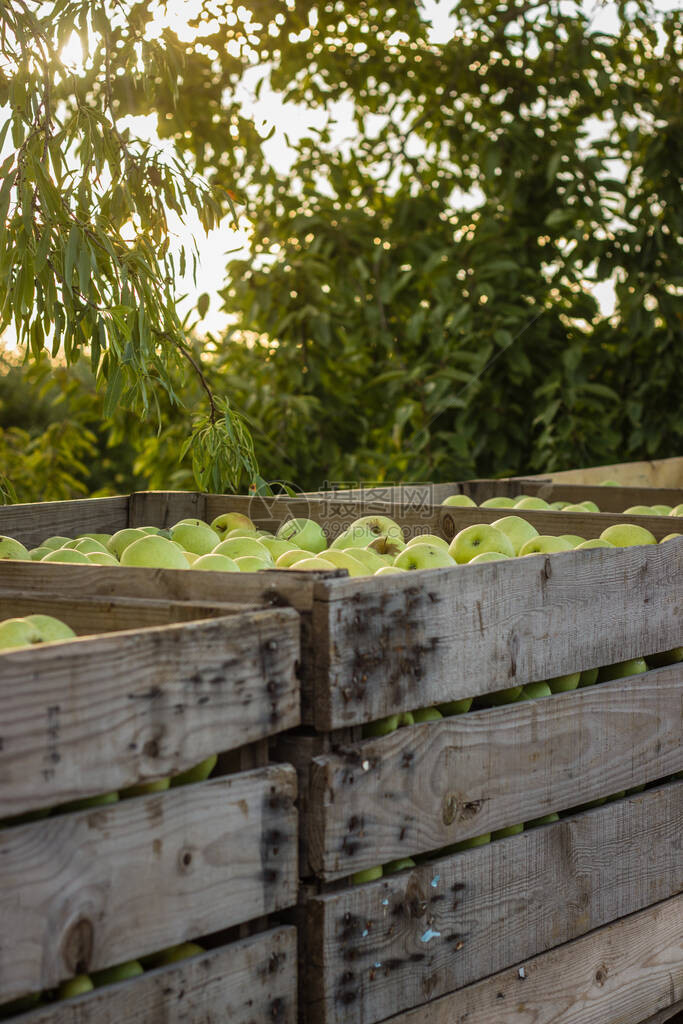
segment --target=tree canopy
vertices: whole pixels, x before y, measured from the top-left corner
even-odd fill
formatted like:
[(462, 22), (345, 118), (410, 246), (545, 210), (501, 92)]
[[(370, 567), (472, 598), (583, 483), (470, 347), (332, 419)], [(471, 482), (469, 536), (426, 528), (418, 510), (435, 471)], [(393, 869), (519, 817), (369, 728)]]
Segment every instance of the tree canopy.
[[(223, 300), (234, 321), (227, 335), (194, 350), (206, 377), (250, 423), (263, 474), (315, 486), (326, 480), (447, 479), (677, 454), (683, 435), (678, 368), (683, 344), (680, 189), (682, 173), (681, 13), (650, 0), (616, 3), (609, 24), (603, 22), (605, 4), (562, 2), (459, 0), (450, 38), (435, 42), (424, 8), (417, 0), (395, 0), (389, 7), (368, 1), (268, 0), (235, 4), (207, 0), (193, 5), (195, 42), (184, 43), (165, 29), (162, 46), (176, 73), (117, 74), (105, 103), (113, 115), (156, 112), (159, 135), (173, 141), (180, 165), (203, 177), (215, 195), (233, 193), (254, 224), (248, 255), (229, 263)], [(268, 158), (268, 139), (253, 122), (245, 84), (294, 102), (326, 113), (325, 125), (290, 141), (291, 168), (279, 171)], [(137, 466), (150, 479), (182, 448), (182, 417), (163, 403), (164, 443), (144, 443)], [(127, 4), (127, 20), (111, 30), (116, 54), (143, 52), (155, 6)], [(602, 314), (594, 294), (596, 284), (610, 281), (614, 289), (614, 312)], [(353, 128), (341, 142), (334, 117), (343, 103)], [(183, 390), (171, 367), (169, 392)]]

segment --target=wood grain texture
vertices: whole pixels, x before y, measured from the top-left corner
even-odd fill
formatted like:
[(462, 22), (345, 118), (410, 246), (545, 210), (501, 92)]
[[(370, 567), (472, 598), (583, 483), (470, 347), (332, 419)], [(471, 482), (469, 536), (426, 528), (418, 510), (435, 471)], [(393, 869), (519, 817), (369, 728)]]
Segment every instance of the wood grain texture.
[(296, 1024), (297, 991), (296, 930), (292, 927), (281, 927), (230, 944), (174, 965), (153, 970), (134, 980), (113, 985), (65, 1002), (54, 1003), (22, 1016), (20, 1024), (226, 1024), (257, 1024), (268, 1021)]
[(323, 879), (337, 878), (377, 864), (439, 848), (461, 840), (572, 807), (683, 771), (683, 663), (632, 677), (538, 700), (453, 717), (398, 730), (387, 736), (354, 744), (313, 759), (304, 825), (312, 869)]
[(391, 713), (429, 705), (666, 650), (683, 643), (683, 539), (660, 546), (585, 550), (362, 580), (344, 579), (316, 582), (312, 624), (315, 684), (313, 702), (316, 726), (323, 731), (379, 718)]
[[(648, 529), (658, 541), (676, 530), (676, 522), (680, 523), (680, 519), (667, 516), (647, 515), (627, 515), (603, 512), (597, 513), (536, 510), (523, 510), (522, 517), (530, 523), (543, 535), (575, 534), (587, 539), (599, 537), (605, 529), (613, 525), (636, 524)], [(449, 540), (467, 526), (483, 523), (493, 523), (506, 514), (506, 510), (486, 508), (451, 508), (441, 508), (441, 520), (439, 532)], [(521, 510), (514, 510), (514, 514), (519, 514)]]
[(82, 797), (107, 792), (135, 783), (178, 773), (213, 753), (235, 748), (299, 724), (299, 688), (295, 670), (299, 657), (299, 622), (295, 611), (281, 609), (243, 612), (227, 617), (109, 634), (0, 653), (0, 818)]
[(41, 541), (52, 535), (72, 537), (85, 532), (113, 533), (128, 526), (128, 496), (80, 499), (76, 500), (0, 506), (0, 535), (13, 537), (29, 548), (39, 545)]
[(307, 905), (308, 985), (312, 1019), (329, 1024), (335, 1022), (371, 1024), (449, 993), (683, 891), (683, 782), (665, 785), (562, 821), (369, 883), (311, 899)]
[(683, 999), (673, 1006), (663, 1010), (641, 1022), (641, 1024), (665, 1024), (665, 1022), (671, 1022), (671, 1024), (680, 1024), (683, 1017)]
[(482, 981), (393, 1018), (386, 1024), (662, 1024), (683, 1008), (683, 896), (678, 896), (632, 915)]
[(565, 482), (581, 484), (598, 484), (605, 479), (615, 479), (627, 486), (664, 487), (678, 488), (683, 486), (683, 455), (666, 459), (625, 463), (555, 472), (551, 474), (541, 474), (540, 477)]
[(292, 766), (279, 765), (209, 781), (0, 831), (0, 1001), (54, 986), (66, 977), (116, 964), (287, 907), (297, 900), (297, 862), (296, 775)]

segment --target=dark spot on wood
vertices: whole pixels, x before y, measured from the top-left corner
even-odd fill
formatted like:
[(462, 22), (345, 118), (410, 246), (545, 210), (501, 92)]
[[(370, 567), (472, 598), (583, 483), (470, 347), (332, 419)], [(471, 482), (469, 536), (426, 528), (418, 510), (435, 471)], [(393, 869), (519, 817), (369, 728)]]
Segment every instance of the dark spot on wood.
[(268, 973), (273, 974), (279, 970), (281, 962), (285, 957), (281, 954), (275, 952), (269, 957), (268, 968)]
[(460, 933), (451, 933), (445, 937), (445, 942), (455, 942), (459, 941), (461, 937)]
[(203, 695), (198, 698), (197, 703), (198, 707), (199, 706), (207, 704), (210, 700), (210, 697), (207, 695)]
[(275, 680), (269, 680), (266, 686), (267, 692), (272, 695), (278, 692), (279, 686), (278, 682)]
[(155, 856), (160, 856), (162, 851), (163, 844), (161, 839), (155, 838), (153, 841), (153, 852)]
[(222, 675), (215, 675), (208, 681), (212, 685), (220, 685), (225, 681), (225, 677)]
[(465, 883), (459, 882), (455, 882), (451, 888), (451, 892), (457, 892), (461, 891), (466, 888)]
[(517, 667), (519, 652), (520, 642), (518, 634), (512, 631), (508, 639), (508, 647), (510, 659), (510, 667), (508, 671), (509, 678), (515, 678), (517, 671)]
[(174, 705), (174, 713), (177, 714), (183, 714), (185, 711), (185, 705), (181, 703), (179, 703)]
[(403, 826), (400, 831), (399, 836), (399, 841), (403, 841), (405, 839), (407, 832), (407, 827)]
[(608, 968), (603, 963), (597, 970), (595, 975), (595, 979), (598, 984), (602, 986), (605, 982), (608, 974)]
[(62, 946), (62, 958), (69, 974), (78, 974), (88, 972), (92, 956), (94, 935), (94, 928), (92, 922), (85, 918), (80, 918), (69, 928), (65, 935)]
[(478, 599), (475, 603), (475, 607), (476, 607), (480, 631), (483, 636), (484, 632), (483, 620), (481, 603)]
[(433, 895), (430, 899), (430, 903), (433, 904), (445, 899), (445, 894), (435, 894), (437, 895)]
[(402, 967), (406, 965), (406, 961), (402, 960), (398, 958), (391, 958), (382, 962), (387, 971), (395, 970)]
[(496, 998), (499, 999), (503, 999), (505, 998), (505, 994), (503, 992), (499, 992), (496, 994)]
[(415, 953), (410, 954), (410, 960), (413, 962), (419, 962), (425, 960), (425, 953)]
[(148, 740), (143, 747), (143, 754), (148, 757), (153, 759), (158, 757), (160, 752), (159, 745), (157, 740)]
[(400, 767), (404, 768), (408, 768), (412, 763), (414, 759), (414, 751), (404, 751), (401, 758)]
[(272, 868), (265, 868), (262, 873), (262, 877), (265, 883), (273, 883), (277, 880), (279, 873), (276, 869)]
[(270, 652), (275, 652), (278, 648), (278, 644), (276, 640), (270, 639), (265, 644), (265, 649)]
[(271, 1003), (270, 1012), (270, 1016), (273, 1021), (281, 1021), (285, 1019), (285, 1007), (284, 1002), (281, 998), (277, 998)]

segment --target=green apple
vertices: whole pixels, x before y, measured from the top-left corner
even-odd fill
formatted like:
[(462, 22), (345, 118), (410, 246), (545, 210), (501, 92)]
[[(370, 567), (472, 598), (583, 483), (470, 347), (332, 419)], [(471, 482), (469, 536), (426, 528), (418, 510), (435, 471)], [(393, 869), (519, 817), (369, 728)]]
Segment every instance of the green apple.
[(599, 671), (598, 667), (586, 670), (580, 673), (579, 688), (580, 688), (596, 684), (597, 683)]
[(647, 506), (641, 505), (634, 505), (624, 510), (623, 514), (642, 515), (651, 515), (652, 513), (651, 508)]
[(570, 544), (572, 548), (577, 548), (581, 544), (585, 542), (585, 538), (577, 535), (567, 534), (562, 534), (564, 535), (559, 535), (561, 539), (566, 540)]
[(189, 564), (182, 550), (176, 544), (162, 537), (153, 535), (144, 535), (125, 547), (121, 555), (121, 565), (127, 567), (143, 567), (169, 569), (189, 569)]
[(600, 486), (622, 486), (619, 481), (612, 479), (607, 479), (600, 482)]
[(290, 567), (296, 571), (329, 571), (338, 568), (333, 563), (319, 556), (315, 556), (305, 558)]
[(57, 998), (59, 1001), (66, 1000), (91, 991), (95, 988), (90, 977), (86, 974), (80, 974), (62, 984), (59, 988)]
[(659, 542), (661, 543), (683, 536), (683, 534), (678, 533), (674, 532), (667, 535)]
[[(221, 542), (215, 547), (212, 553), (216, 555), (224, 555), (234, 560), (247, 556), (259, 558), (267, 564), (273, 564), (273, 558), (268, 548), (259, 540), (254, 537), (245, 536), (228, 539)], [(308, 553), (304, 552), (304, 556)]]
[(520, 556), (555, 553), (563, 551), (572, 550), (572, 546), (566, 541), (559, 537), (543, 535), (539, 536), (528, 541), (523, 545), (519, 552)]
[(149, 525), (151, 526), (145, 526), (137, 527), (136, 529), (145, 534), (156, 535), (162, 535), (166, 537), (166, 539), (170, 539), (170, 534), (168, 530), (163, 530), (159, 527)]
[(451, 555), (440, 546), (424, 543), (418, 543), (406, 547), (397, 557), (394, 561), (394, 566), (400, 569), (409, 570), (419, 570), (454, 566), (455, 562)]
[(565, 501), (559, 500), (561, 501), (555, 501), (550, 503), (549, 508), (551, 510), (564, 510), (569, 503)]
[(353, 548), (367, 547), (372, 541), (377, 539), (368, 527), (363, 526), (359, 527), (350, 527), (339, 534), (328, 547), (341, 550)]
[(354, 530), (361, 529), (367, 530), (376, 538), (382, 536), (389, 539), (405, 542), (403, 531), (399, 524), (389, 517), (380, 515), (367, 515), (357, 519), (351, 524), (350, 529)]
[(77, 635), (72, 628), (57, 618), (50, 615), (40, 614), (33, 614), (25, 617), (25, 621), (33, 625), (39, 631), (41, 638), (41, 642), (55, 642), (73, 638)]
[(29, 556), (30, 560), (35, 561), (39, 561), (53, 549), (49, 548), (45, 546), (41, 546), (29, 550)]
[(455, 853), (489, 844), (491, 841), (491, 833), (486, 833), (479, 836), (473, 837), (445, 847), (442, 852)]
[(413, 724), (417, 724), (434, 721), (441, 720), (443, 717), (442, 713), (435, 707), (420, 708), (412, 712)]
[(585, 513), (587, 510), (583, 504), (579, 503), (573, 503), (565, 505), (563, 511), (567, 513), (572, 513), (576, 512), (581, 513)]
[(516, 499), (511, 497), (498, 496), (500, 497), (494, 497), (487, 499), (479, 505), (482, 508), (510, 508), (514, 507)]
[(192, 564), (192, 568), (196, 570), (205, 571), (239, 572), (240, 568), (234, 559), (222, 554), (211, 553), (200, 556), (196, 556)]
[(71, 538), (60, 536), (53, 536), (47, 538), (41, 542), (41, 547), (47, 547), (53, 550), (63, 547), (66, 542), (70, 541)]
[(309, 557), (310, 553), (297, 548), (294, 548), (277, 557), (275, 564), (277, 568), (288, 568), (292, 566), (297, 562)]
[(486, 702), (494, 706), (500, 706), (510, 704), (518, 701), (522, 694), (523, 687), (520, 684), (497, 691), (491, 692), (485, 695)]
[(510, 556), (504, 554), (500, 552), (487, 551), (474, 556), (468, 564), (476, 564), (502, 560), (509, 560)]
[(80, 540), (87, 539), (94, 540), (104, 546), (106, 551), (106, 545), (112, 535), (108, 533), (85, 533), (80, 535), (75, 539)]
[(514, 515), (510, 516), (505, 516), (500, 519), (495, 521), (492, 526), (506, 535), (512, 545), (514, 554), (518, 554), (523, 544), (539, 535), (538, 530), (524, 518)]
[(208, 757), (199, 763), (171, 778), (171, 787), (177, 787), (204, 781), (209, 778), (217, 763), (217, 755), (213, 754)]
[(600, 538), (608, 541), (616, 547), (623, 547), (656, 544), (656, 540), (651, 532), (643, 527), (633, 524), (619, 524), (608, 527), (600, 534)]
[(52, 551), (41, 559), (41, 563), (50, 563), (54, 562), (61, 563), (88, 564), (92, 564), (88, 556), (82, 552), (71, 549), (62, 548)]
[(667, 651), (651, 655), (646, 658), (647, 664), (651, 667), (661, 667), (676, 664), (683, 662), (683, 645)]
[(658, 515), (670, 515), (672, 511), (672, 506), (664, 504), (656, 504), (651, 507), (651, 512)]
[(411, 726), (415, 724), (415, 719), (412, 712), (408, 711), (404, 711), (398, 715), (398, 728), (401, 728)]
[(245, 528), (235, 528), (222, 535), (220, 540), (224, 541), (230, 539), (241, 537), (249, 537), (253, 539), (261, 540), (261, 535), (260, 531), (256, 531)]
[(505, 533), (495, 527), (488, 524), (475, 524), (460, 531), (454, 538), (449, 547), (449, 552), (458, 564), (465, 564), (469, 562), (478, 554), (488, 551), (498, 552), (513, 558), (515, 551), (512, 543)]
[(428, 543), (441, 548), (448, 552), (449, 542), (437, 535), (428, 533), (415, 536), (407, 542), (406, 547), (410, 547), (420, 543)]
[(393, 714), (384, 718), (367, 723), (363, 726), (362, 733), (363, 738), (378, 737), (387, 735), (396, 730), (399, 726), (399, 714)]
[(0, 651), (34, 645), (42, 642), (40, 631), (35, 625), (23, 618), (11, 618), (0, 622)]
[(116, 791), (98, 795), (92, 797), (79, 799), (62, 804), (52, 810), (58, 814), (75, 812), (113, 804), (119, 802), (119, 793)]
[(669, 514), (670, 516), (675, 517), (679, 517), (683, 516), (683, 502), (674, 507)]
[(383, 867), (380, 865), (375, 867), (366, 869), (358, 872), (351, 876), (351, 883), (354, 885), (362, 884), (376, 880), (382, 877), (383, 873)]
[(142, 975), (144, 972), (143, 968), (139, 961), (133, 960), (95, 972), (92, 977), (94, 987), (97, 988), (112, 984)]
[(461, 494), (455, 494), (448, 497), (441, 502), (441, 506), (466, 507), (477, 507), (475, 501), (467, 495)]
[(88, 561), (93, 564), (104, 565), (112, 565), (116, 566), (120, 564), (115, 557), (107, 552), (92, 552), (87, 555)]
[(231, 512), (221, 514), (215, 518), (210, 525), (213, 530), (224, 540), (226, 534), (235, 529), (241, 529), (254, 533), (256, 530), (256, 526), (248, 516), (238, 512)]
[(154, 967), (162, 966), (172, 964), (201, 954), (205, 952), (205, 948), (195, 942), (186, 942), (168, 948), (153, 956), (152, 961)]
[(353, 547), (344, 550), (367, 568), (370, 573), (374, 573), (378, 569), (387, 565), (387, 559), (370, 548), (359, 548)]
[(383, 874), (388, 875), (397, 873), (403, 870), (414, 868), (416, 866), (416, 862), (410, 857), (405, 857), (389, 862), (383, 866)]
[(598, 505), (594, 502), (590, 500), (585, 500), (579, 503), (582, 508), (589, 512), (596, 513), (600, 512)]
[(552, 696), (552, 691), (546, 682), (534, 682), (524, 685), (519, 700), (530, 700), (548, 697)]
[(235, 558), (234, 561), (240, 572), (258, 572), (274, 568), (272, 561), (263, 559), (256, 556), (248, 555)]
[(30, 560), (28, 549), (24, 545), (10, 537), (0, 536), (0, 560)]
[(86, 554), (99, 553), (109, 554), (105, 546), (99, 542), (89, 538), (85, 538), (74, 542), (73, 549), (80, 551)]
[(160, 779), (145, 783), (140, 783), (126, 788), (120, 791), (120, 799), (126, 799), (167, 790), (170, 786), (171, 781), (170, 777), (165, 777)]
[(356, 549), (344, 550), (327, 549), (322, 552), (320, 557), (332, 563), (335, 567), (347, 570), (350, 576), (355, 577), (372, 575), (372, 571), (361, 561), (354, 556), (351, 551)]
[(599, 682), (605, 682), (644, 673), (648, 671), (648, 667), (644, 658), (640, 657), (602, 667), (599, 671)]
[(550, 678), (546, 681), (550, 689), (553, 694), (575, 690), (579, 685), (581, 675), (580, 671)]
[(438, 708), (444, 717), (447, 717), (465, 713), (469, 711), (473, 701), (472, 697), (457, 700), (444, 702), (438, 705)]
[(108, 551), (120, 559), (125, 548), (135, 541), (150, 535), (140, 529), (134, 528), (125, 528), (113, 534), (106, 546)]
[(277, 530), (276, 539), (291, 542), (293, 546), (298, 546), (309, 552), (316, 554), (326, 549), (328, 545), (324, 531), (321, 526), (312, 520), (304, 518), (296, 518), (283, 523)]
[(614, 548), (614, 545), (607, 541), (601, 538), (593, 538), (582, 542), (582, 543), (576, 546), (576, 550), (581, 550), (599, 548)]
[[(257, 539), (270, 553), (274, 561), (281, 555), (291, 550), (293, 546), (291, 542), (283, 540), (278, 540), (271, 536), (262, 536)], [(310, 555), (310, 552), (302, 551), (302, 556)]]
[(520, 823), (518, 824), (509, 826), (492, 832), (491, 837), (493, 841), (512, 836), (522, 833), (524, 830), (524, 823)]
[(366, 547), (381, 555), (394, 558), (406, 547), (406, 543), (401, 539), (397, 537), (391, 537), (380, 536), (371, 541)]
[(385, 565), (378, 569), (372, 574), (375, 576), (382, 576), (387, 575), (404, 573), (406, 570), (393, 565)]
[(530, 829), (542, 826), (543, 825), (553, 823), (559, 821), (559, 813), (553, 812), (526, 822), (525, 824), (525, 828)]
[(550, 504), (540, 497), (527, 497), (525, 498), (519, 499), (515, 502), (513, 507), (517, 509), (525, 509), (529, 510), (540, 509), (548, 509)]
[(201, 556), (211, 552), (220, 544), (221, 539), (218, 533), (206, 524), (200, 523), (196, 524), (184, 523), (178, 523), (171, 530), (171, 538), (185, 550)]

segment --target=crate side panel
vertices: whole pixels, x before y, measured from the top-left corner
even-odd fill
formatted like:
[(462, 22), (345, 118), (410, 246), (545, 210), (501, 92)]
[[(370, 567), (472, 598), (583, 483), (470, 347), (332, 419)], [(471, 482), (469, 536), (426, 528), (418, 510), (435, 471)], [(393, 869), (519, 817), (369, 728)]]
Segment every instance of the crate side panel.
[(72, 537), (82, 533), (112, 533), (129, 526), (129, 496), (114, 497), (0, 506), (0, 534), (13, 537), (29, 548), (35, 547), (50, 536), (63, 536)]

